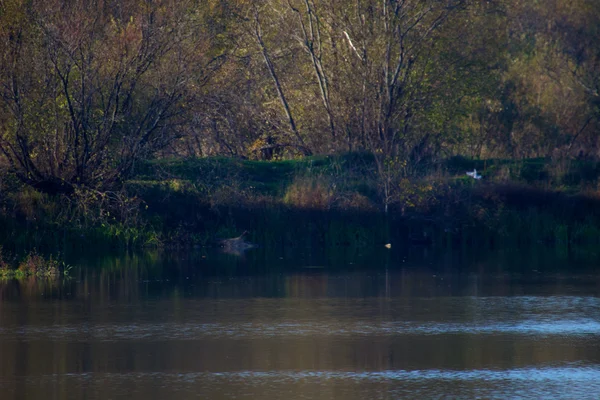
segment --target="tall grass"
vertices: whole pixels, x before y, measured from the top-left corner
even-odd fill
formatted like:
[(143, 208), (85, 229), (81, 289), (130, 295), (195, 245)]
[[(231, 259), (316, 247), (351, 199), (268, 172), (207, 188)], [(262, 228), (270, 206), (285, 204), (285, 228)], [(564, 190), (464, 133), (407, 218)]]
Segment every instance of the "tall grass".
[(304, 209), (313, 209), (326, 210), (331, 208), (336, 198), (335, 187), (333, 183), (325, 177), (297, 177), (287, 188), (286, 192), (283, 198), (283, 203), (289, 206)]

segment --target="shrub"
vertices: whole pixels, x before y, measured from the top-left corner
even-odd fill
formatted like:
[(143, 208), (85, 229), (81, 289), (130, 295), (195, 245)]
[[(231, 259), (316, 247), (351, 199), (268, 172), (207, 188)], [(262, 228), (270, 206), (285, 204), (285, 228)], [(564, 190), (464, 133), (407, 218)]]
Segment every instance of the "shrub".
[(59, 274), (59, 263), (51, 257), (47, 260), (41, 256), (34, 250), (26, 256), (22, 262), (18, 265), (18, 271), (25, 276), (53, 276)]
[(436, 204), (438, 192), (440, 190), (439, 185), (427, 180), (419, 181), (411, 180), (404, 178), (397, 183), (395, 198), (392, 200), (400, 206), (402, 211), (410, 209), (420, 212), (428, 212), (430, 208)]

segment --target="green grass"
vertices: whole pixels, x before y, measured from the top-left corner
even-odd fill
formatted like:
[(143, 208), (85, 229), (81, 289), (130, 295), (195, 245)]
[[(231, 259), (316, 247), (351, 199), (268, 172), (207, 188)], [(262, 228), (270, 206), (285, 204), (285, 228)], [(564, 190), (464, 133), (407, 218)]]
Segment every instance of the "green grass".
[[(372, 155), (361, 153), (350, 153), (331, 156), (320, 156), (308, 157), (296, 160), (274, 161), (259, 161), (220, 157), (208, 158), (166, 159), (155, 160), (142, 163), (130, 183), (142, 186), (171, 185), (173, 190), (190, 190), (205, 194), (227, 182), (236, 182), (241, 190), (249, 190), (260, 195), (280, 197), (284, 196), (286, 188), (299, 176), (335, 176), (343, 179), (346, 184), (355, 190), (361, 190), (373, 198), (373, 181), (376, 177), (376, 166)], [(556, 161), (546, 158), (538, 158), (518, 160), (500, 159), (477, 160), (456, 156), (447, 159), (422, 171), (420, 177), (441, 175), (450, 178), (471, 182), (464, 172), (477, 169), (486, 182), (509, 182), (563, 190), (572, 193), (597, 184), (600, 173), (600, 162), (586, 160), (562, 160)]]
[(336, 156), (318, 156), (308, 157), (296, 160), (270, 161), (240, 160), (240, 159), (219, 157), (209, 158), (170, 159), (155, 160), (142, 164), (132, 181), (138, 184), (163, 182), (175, 179), (180, 181), (185, 185), (191, 185), (201, 192), (203, 188), (213, 188), (229, 181), (239, 182), (243, 189), (251, 189), (258, 194), (273, 196), (283, 196), (286, 187), (300, 174), (323, 175), (331, 175), (337, 171), (341, 174), (348, 174), (351, 170), (373, 168), (372, 156), (360, 154), (347, 154)]
[(465, 171), (476, 169), (488, 180), (495, 181), (507, 181), (515, 183), (523, 183), (566, 190), (575, 192), (585, 186), (597, 184), (600, 174), (600, 162), (594, 160), (574, 159), (553, 160), (549, 158), (535, 158), (519, 160), (500, 159), (475, 160), (459, 156), (455, 156), (444, 161), (442, 165), (447, 172), (453, 175), (464, 175)]

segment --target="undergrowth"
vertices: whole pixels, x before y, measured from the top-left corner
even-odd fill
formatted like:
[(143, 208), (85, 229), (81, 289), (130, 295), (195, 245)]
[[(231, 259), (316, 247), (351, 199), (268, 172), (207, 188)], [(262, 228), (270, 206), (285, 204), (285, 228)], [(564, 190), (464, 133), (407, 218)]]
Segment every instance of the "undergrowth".
[[(516, 162), (504, 160), (471, 160), (458, 157), (450, 158), (415, 176), (397, 178), (388, 194), (389, 216), (384, 214), (383, 200), (374, 159), (370, 154), (354, 153), (343, 155), (268, 162), (223, 158), (156, 160), (140, 165), (137, 173), (117, 191), (103, 193), (79, 187), (72, 197), (44, 195), (9, 178), (0, 179), (0, 220), (4, 226), (0, 239), (10, 242), (18, 240), (26, 250), (52, 242), (94, 243), (95, 247), (105, 245), (118, 248), (206, 245), (221, 234), (235, 236), (245, 230), (252, 230), (267, 243), (294, 243), (293, 239), (285, 239), (279, 230), (289, 230), (292, 224), (322, 224), (318, 236), (337, 243), (363, 243), (370, 233), (355, 228), (360, 224), (369, 224), (375, 215), (399, 224), (403, 221), (424, 221), (435, 226), (442, 236), (456, 241), (469, 232), (483, 232), (495, 241), (521, 243), (548, 243), (556, 246), (587, 245), (599, 243), (600, 209), (600, 192), (597, 179), (597, 164), (590, 161), (533, 159)], [(464, 173), (475, 168), (484, 178), (477, 182)], [(358, 215), (360, 223), (343, 222), (338, 226), (337, 220), (348, 221)], [(280, 227), (273, 222), (277, 218), (291, 222)], [(360, 233), (345, 235), (342, 226)]]

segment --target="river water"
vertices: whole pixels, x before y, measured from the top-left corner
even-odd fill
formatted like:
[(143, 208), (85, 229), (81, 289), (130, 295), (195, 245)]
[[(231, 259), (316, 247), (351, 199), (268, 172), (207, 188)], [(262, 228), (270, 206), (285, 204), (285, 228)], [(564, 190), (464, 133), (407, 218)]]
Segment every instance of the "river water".
[(287, 399), (598, 399), (600, 395), (600, 269), (592, 262), (577, 262), (548, 255), (532, 258), (491, 254), (477, 259), (427, 255), (413, 249), (412, 253), (363, 257), (355, 264), (350, 256), (337, 258), (334, 266), (327, 258), (279, 257), (271, 261), (255, 257), (168, 253), (111, 257), (79, 263), (67, 280), (7, 281), (0, 283), (0, 391), (2, 400), (45, 399)]

